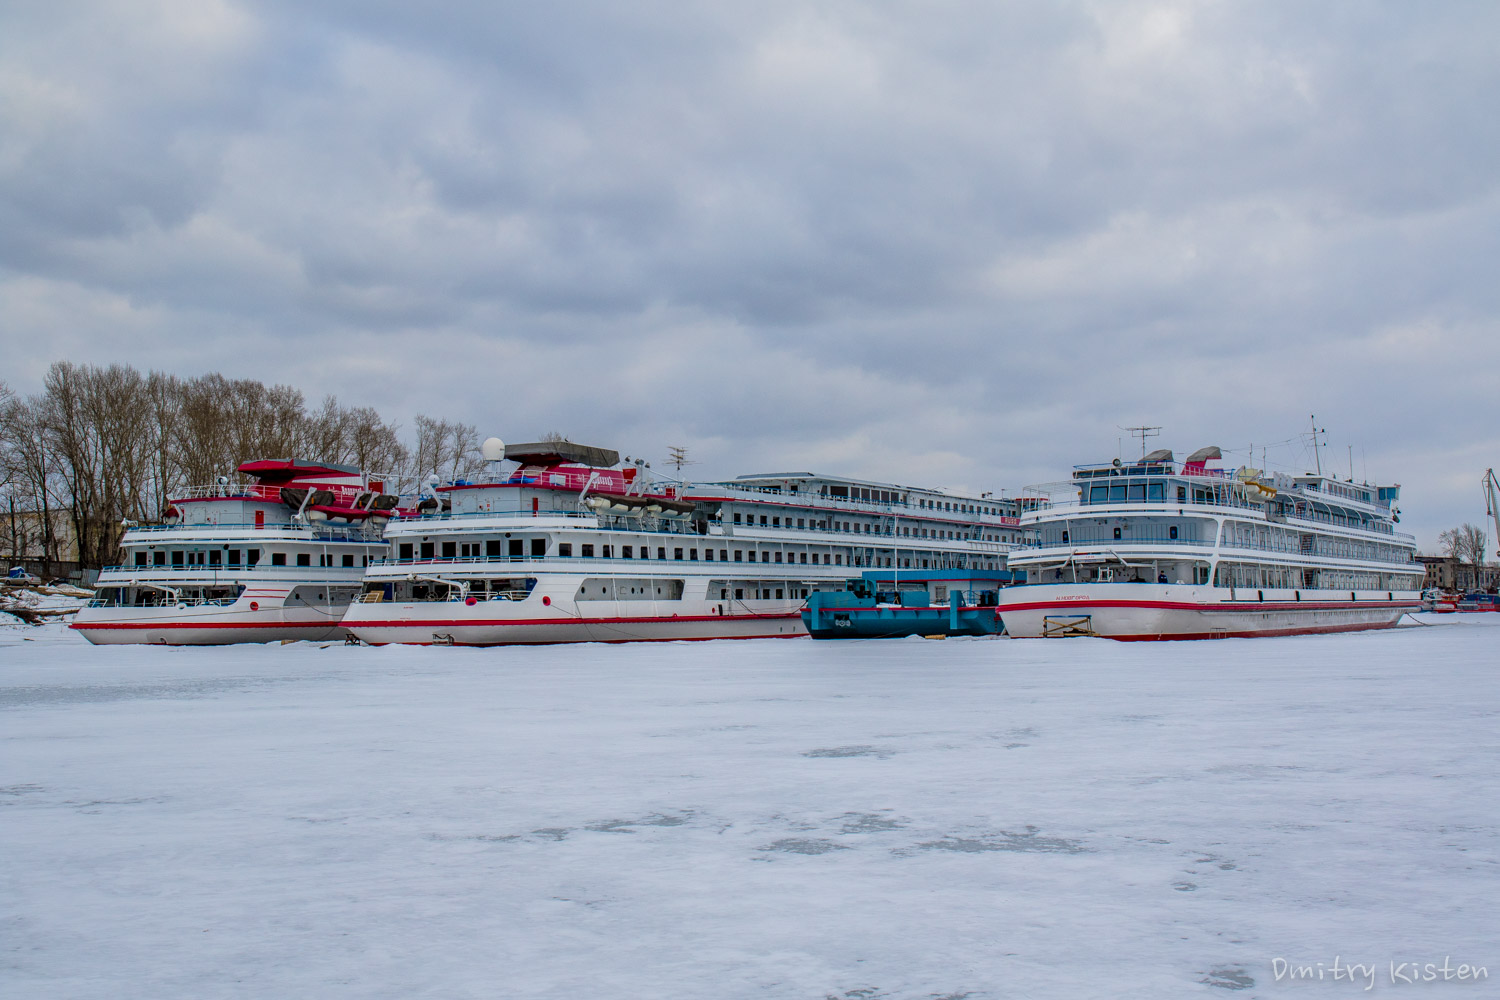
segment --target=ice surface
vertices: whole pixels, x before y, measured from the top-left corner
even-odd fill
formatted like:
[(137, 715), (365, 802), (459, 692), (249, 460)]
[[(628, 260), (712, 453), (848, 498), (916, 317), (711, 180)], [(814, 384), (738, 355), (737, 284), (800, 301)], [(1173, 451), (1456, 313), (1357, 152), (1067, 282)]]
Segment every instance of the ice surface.
[(18, 997), (295, 997), (794, 998), (1354, 996), (1364, 984), (1276, 982), (1272, 960), (1379, 962), (1378, 994), (1493, 996), (1495, 983), (1391, 987), (1386, 962), (1449, 956), (1500, 972), (1500, 733), (1500, 630), (1449, 617), (1443, 626), (1327, 637), (1129, 645), (1100, 640), (758, 641), (474, 650), (296, 645), (174, 649), (87, 645), (56, 625), (0, 631), (0, 994)]

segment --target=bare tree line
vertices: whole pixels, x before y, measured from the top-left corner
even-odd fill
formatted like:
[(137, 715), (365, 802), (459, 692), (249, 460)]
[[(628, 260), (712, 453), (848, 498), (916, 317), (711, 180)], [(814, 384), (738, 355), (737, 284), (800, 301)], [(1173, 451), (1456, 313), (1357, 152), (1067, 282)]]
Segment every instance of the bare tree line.
[(1467, 567), (1471, 571), (1474, 588), (1482, 588), (1485, 577), (1484, 572), (1489, 542), (1486, 531), (1470, 522), (1439, 533), (1439, 543), (1447, 556), (1458, 567)]
[(372, 407), (343, 407), (333, 395), (311, 408), (298, 388), (212, 374), (187, 378), (156, 372), (143, 373), (127, 365), (94, 366), (57, 361), (48, 371), (41, 392), (24, 398), (0, 383), (0, 521), (5, 547), (13, 559), (34, 545), (48, 562), (61, 561), (62, 543), (56, 522), (63, 518), (77, 541), (80, 565), (95, 568), (112, 562), (124, 522), (160, 519), (172, 495), (187, 486), (210, 483), (245, 461), (260, 458), (298, 458), (355, 466), (385, 476), (387, 490), (405, 489), (433, 474), (444, 480), (462, 478), (481, 468), (477, 427), (418, 414), (410, 443)]

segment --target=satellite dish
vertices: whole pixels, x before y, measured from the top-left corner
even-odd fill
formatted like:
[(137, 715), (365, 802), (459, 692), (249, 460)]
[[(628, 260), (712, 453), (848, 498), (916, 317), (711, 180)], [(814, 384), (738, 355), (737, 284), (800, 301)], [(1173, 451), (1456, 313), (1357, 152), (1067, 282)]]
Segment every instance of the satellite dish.
[(480, 445), (480, 452), (483, 459), (489, 462), (499, 462), (505, 457), (505, 444), (499, 437), (489, 437)]

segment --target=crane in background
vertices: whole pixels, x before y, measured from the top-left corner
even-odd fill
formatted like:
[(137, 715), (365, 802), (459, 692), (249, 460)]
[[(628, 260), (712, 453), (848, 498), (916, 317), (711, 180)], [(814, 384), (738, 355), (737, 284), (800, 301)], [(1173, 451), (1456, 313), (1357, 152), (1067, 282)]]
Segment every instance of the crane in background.
[[(1497, 480), (1495, 471), (1491, 468), (1486, 471), (1482, 481), (1486, 499), (1487, 513), (1492, 519), (1495, 526), (1497, 543), (1500, 543), (1500, 484)], [(1499, 551), (1496, 556), (1500, 556)]]

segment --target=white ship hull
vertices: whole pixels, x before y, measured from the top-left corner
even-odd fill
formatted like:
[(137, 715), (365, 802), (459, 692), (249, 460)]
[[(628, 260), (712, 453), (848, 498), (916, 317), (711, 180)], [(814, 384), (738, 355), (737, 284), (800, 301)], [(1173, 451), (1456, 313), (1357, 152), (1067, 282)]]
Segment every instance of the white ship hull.
[(1205, 586), (1122, 583), (1042, 584), (1008, 588), (1001, 592), (999, 613), (1008, 635), (1018, 638), (1094, 635), (1122, 640), (1197, 639), (1327, 633), (1389, 628), (1405, 614), (1422, 608), (1417, 592), (1355, 592), (1352, 601), (1349, 592), (1271, 590), (1253, 591)]
[(315, 641), (341, 640), (348, 634), (339, 622), (346, 606), (284, 606), (277, 600), (260, 595), (246, 595), (230, 604), (167, 605), (147, 607), (87, 607), (78, 612), (71, 626), (93, 644), (216, 645), (238, 643), (259, 643), (300, 640)]
[(710, 602), (685, 600), (672, 602), (669, 611), (656, 601), (543, 602), (537, 594), (523, 601), (494, 600), (476, 601), (357, 603), (351, 606), (342, 624), (354, 635), (369, 644), (418, 644), (487, 645), (698, 640), (729, 638), (788, 638), (808, 635), (800, 619), (801, 601)]

